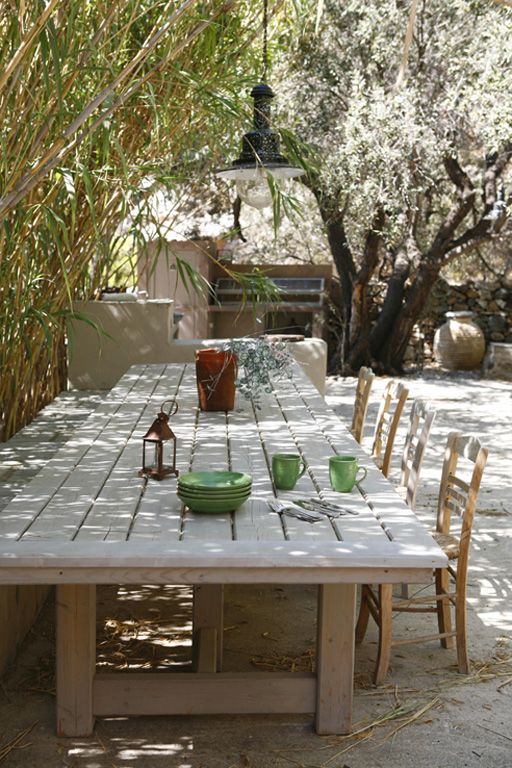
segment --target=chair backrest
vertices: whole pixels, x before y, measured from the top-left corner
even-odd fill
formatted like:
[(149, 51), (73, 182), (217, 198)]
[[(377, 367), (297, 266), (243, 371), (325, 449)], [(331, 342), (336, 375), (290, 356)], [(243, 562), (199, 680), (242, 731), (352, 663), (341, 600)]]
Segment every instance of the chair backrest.
[(369, 368), (365, 367), (361, 367), (359, 372), (356, 390), (352, 422), (350, 430), (357, 442), (362, 443), (370, 392), (375, 378), (373, 371)]
[(476, 437), (454, 432), (448, 435), (442, 471), (439, 494), (436, 529), (438, 533), (449, 535), (452, 515), (456, 514), (461, 517), (461, 523), (457, 575), (461, 573), (464, 580), (467, 569), (470, 539), (477, 499), (483, 473), (487, 461), (488, 451)]
[(405, 489), (405, 501), (411, 509), (415, 509), (417, 492), (419, 487), (419, 481), (425, 450), (436, 411), (429, 408), (426, 402), (420, 399), (415, 399), (411, 408), (410, 419), (401, 462), (401, 471), (399, 484), (401, 488)]
[(391, 380), (387, 384), (383, 392), (376, 423), (372, 451), (372, 457), (377, 463), (383, 474), (387, 477), (389, 472), (394, 442), (401, 415), (408, 396), (409, 390), (400, 383)]

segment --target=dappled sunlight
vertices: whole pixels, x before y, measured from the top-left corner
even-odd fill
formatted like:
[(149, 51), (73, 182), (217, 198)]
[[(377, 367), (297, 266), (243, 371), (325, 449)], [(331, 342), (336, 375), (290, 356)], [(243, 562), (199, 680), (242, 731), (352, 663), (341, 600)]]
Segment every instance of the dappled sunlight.
[(147, 669), (169, 669), (175, 667), (191, 666), (192, 632), (192, 591), (190, 587), (166, 585), (141, 585), (139, 586), (101, 587), (98, 596), (97, 647), (97, 666), (101, 671)]
[[(2, 524), (28, 527), (21, 557), (10, 543), (8, 527), (3, 530), (5, 567), (31, 565), (37, 556), (47, 569), (74, 567), (78, 556), (82, 569), (100, 569), (109, 585), (98, 588), (97, 679), (98, 712), (166, 712), (165, 695), (191, 679), (197, 659), (203, 629), (193, 637), (192, 586), (170, 586), (182, 582), (215, 587), (218, 583), (244, 585), (253, 592), (251, 608), (224, 605), (237, 619), (224, 622), (225, 671), (251, 670), (254, 654), (264, 661), (273, 648), (286, 655), (294, 646), (298, 613), (309, 619), (309, 645), (314, 653), (316, 604), (306, 585), (356, 581), (417, 578), (416, 593), (424, 590), (433, 568), (443, 566), (447, 560), (428, 532), (434, 525), (439, 477), (447, 434), (454, 426), (479, 424), (476, 410), (468, 417), (455, 389), (448, 390), (453, 399), (449, 404), (439, 390), (438, 426), (425, 459), (424, 485), (415, 516), (370, 460), (364, 446), (356, 446), (344, 427), (319, 406), (308, 408), (306, 397), (271, 403), (254, 418), (243, 413), (198, 415), (195, 422), (182, 413), (181, 427), (192, 424), (191, 432), (180, 437), (180, 462), (194, 469), (228, 468), (252, 475), (252, 496), (233, 513), (192, 513), (177, 499), (175, 478), (158, 483), (139, 479), (133, 466), (140, 459), (137, 441), (127, 442), (120, 421), (112, 422), (97, 443), (99, 464), (77, 458), (82, 446), (58, 466), (64, 480), (53, 496), (36, 483), (31, 491), (41, 512), (32, 519), (7, 511)], [(476, 517), (468, 587), (469, 634), (488, 643), (512, 631), (511, 580), (503, 575), (506, 558), (496, 559), (512, 536), (506, 475), (491, 453)], [(143, 718), (106, 718), (97, 722), (97, 736), (67, 743), (68, 757), (76, 766), (133, 765), (144, 760), (174, 768), (200, 764), (205, 744), (200, 717), (192, 739), (185, 718)], [(347, 508), (338, 518), (321, 517), (315, 524), (271, 511), (266, 503), (274, 497), (286, 502), (316, 496)], [(330, 488), (328, 460), (335, 452), (357, 457), (360, 464), (368, 467), (368, 475), (352, 492), (336, 493)], [(295, 452), (306, 458), (307, 470), (292, 491), (275, 490), (270, 469), (273, 452)], [(270, 578), (303, 596), (287, 614), (286, 597), (263, 607), (263, 587)], [(499, 443), (494, 456), (506, 456), (510, 439), (506, 423), (490, 436)], [(418, 627), (407, 619), (397, 622), (397, 633), (405, 637)], [(168, 706), (168, 711), (191, 711), (183, 688), (183, 710), (180, 696)], [(431, 649), (412, 657), (420, 669), (428, 669)], [(155, 690), (154, 704), (144, 700), (138, 708), (137, 691)], [(143, 688), (154, 673), (160, 669), (163, 687)], [(431, 617), (419, 619), (421, 626), (431, 627)], [(219, 638), (219, 627), (203, 626)], [(376, 650), (371, 641), (365, 652), (369, 657)], [(64, 549), (56, 539), (72, 539)], [(491, 423), (491, 410), (485, 411), (486, 426)], [(351, 408), (352, 392), (342, 405)], [(281, 621), (284, 629), (279, 637), (274, 636)], [(261, 622), (250, 628), (255, 615)], [(308, 606), (301, 603), (309, 593)]]
[[(106, 744), (103, 740), (98, 744), (79, 743), (67, 750), (68, 757), (77, 761), (77, 765), (87, 768), (99, 768), (104, 765), (103, 760), (107, 752), (111, 760), (122, 761), (125, 765), (134, 764), (144, 758), (152, 758), (163, 759), (165, 765), (170, 765), (169, 758), (180, 758), (172, 761), (173, 768), (192, 768), (189, 760), (194, 749), (194, 736), (182, 736), (173, 741), (167, 741), (160, 739), (152, 739), (145, 737), (122, 738), (113, 736)], [(115, 728), (115, 721), (106, 718), (105, 725), (109, 730), (112, 724)], [(102, 762), (95, 762), (96, 757)]]

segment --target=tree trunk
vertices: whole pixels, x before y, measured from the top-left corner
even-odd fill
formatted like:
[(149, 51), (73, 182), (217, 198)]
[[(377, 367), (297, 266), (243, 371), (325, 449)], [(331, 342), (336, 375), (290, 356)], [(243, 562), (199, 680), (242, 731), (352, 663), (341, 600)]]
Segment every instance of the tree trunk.
[(340, 209), (337, 198), (325, 195), (311, 180), (307, 184), (315, 196), (320, 214), (325, 227), (330, 249), (340, 282), (341, 296), (341, 315), (342, 329), (340, 347), (333, 361), (333, 366), (343, 370), (349, 347), (346, 331), (349, 326), (352, 291), (356, 273), (352, 252), (347, 237), (344, 225), (344, 209)]
[(400, 373), (403, 369), (403, 359), (414, 326), (418, 320), (428, 300), (431, 291), (438, 277), (442, 264), (442, 260), (428, 254), (420, 265), (416, 276), (408, 292), (407, 297), (402, 309), (396, 318), (378, 357), (384, 368), (389, 373)]
[(367, 234), (361, 267), (357, 273), (352, 286), (351, 306), (349, 330), (349, 353), (348, 362), (351, 369), (356, 372), (362, 365), (367, 365), (371, 362), (370, 345), (370, 327), (371, 329), (368, 295), (368, 284), (378, 264), (379, 258), (379, 248), (381, 240), (381, 233), (385, 219), (383, 210), (379, 207), (375, 214), (371, 228)]
[(328, 240), (331, 251), (340, 281), (342, 300), (342, 314), (346, 323), (349, 319), (353, 284), (355, 277), (355, 269), (349, 244), (347, 240), (342, 218), (340, 217), (334, 217), (325, 222)]
[(410, 272), (410, 260), (405, 247), (400, 247), (396, 254), (392, 274), (388, 282), (386, 294), (382, 309), (371, 333), (370, 340), (371, 353), (375, 359), (379, 359), (379, 355), (393, 326), (402, 310), (405, 292), (405, 284)]

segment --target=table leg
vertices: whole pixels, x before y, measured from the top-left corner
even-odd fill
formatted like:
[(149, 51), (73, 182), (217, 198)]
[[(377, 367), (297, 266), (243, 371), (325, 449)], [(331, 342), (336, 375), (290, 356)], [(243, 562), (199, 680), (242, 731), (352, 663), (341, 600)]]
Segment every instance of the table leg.
[[(223, 585), (203, 585), (194, 587), (193, 622), (193, 636), (195, 649), (194, 658), (196, 668), (200, 665), (202, 671), (222, 671), (223, 639)], [(216, 668), (207, 670), (201, 660), (205, 660), (212, 656), (212, 652), (216, 658)], [(203, 645), (211, 640), (217, 648), (208, 649), (203, 647), (200, 652), (197, 651), (200, 641)], [(209, 631), (201, 631), (206, 629)]]
[(324, 584), (319, 587), (318, 598), (317, 672), (316, 730), (318, 734), (347, 734), (351, 731), (354, 667), (356, 585), (350, 584)]
[(96, 586), (87, 585), (58, 585), (56, 592), (57, 632), (56, 651), (56, 690), (57, 732), (59, 736), (86, 736), (91, 734), (94, 728), (93, 707), (93, 681), (95, 672), (96, 652)]

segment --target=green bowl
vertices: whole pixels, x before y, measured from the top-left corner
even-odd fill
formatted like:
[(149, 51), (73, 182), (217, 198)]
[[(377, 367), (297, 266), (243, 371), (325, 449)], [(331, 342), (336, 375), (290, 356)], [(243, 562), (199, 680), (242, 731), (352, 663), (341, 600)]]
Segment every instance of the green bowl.
[(180, 498), (190, 500), (192, 501), (197, 499), (202, 500), (208, 500), (213, 502), (222, 501), (235, 501), (241, 498), (245, 498), (251, 494), (251, 488), (235, 493), (230, 493), (213, 495), (208, 492), (196, 493), (189, 493), (179, 488), (177, 492)]
[(251, 476), (245, 473), (225, 471), (199, 471), (184, 474), (179, 476), (179, 484), (181, 488), (208, 490), (229, 490), (237, 488), (243, 488), (251, 484), (252, 480)]
[(223, 498), (228, 498), (239, 495), (246, 494), (251, 492), (251, 484), (239, 488), (214, 490), (210, 489), (201, 489), (189, 488), (186, 486), (181, 486), (178, 482), (177, 491), (191, 497), (198, 497), (196, 496), (206, 497), (214, 499)]
[(237, 499), (213, 500), (207, 497), (190, 499), (184, 498), (178, 493), (178, 496), (190, 510), (196, 512), (217, 514), (220, 513), (227, 513), (235, 511), (250, 497), (249, 493)]

